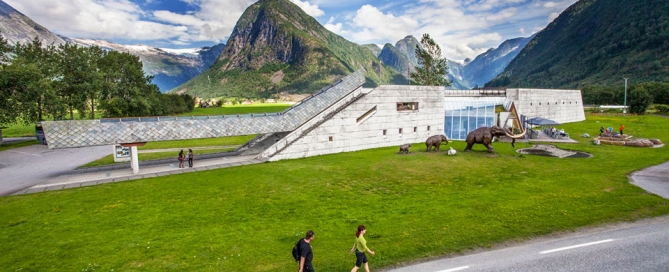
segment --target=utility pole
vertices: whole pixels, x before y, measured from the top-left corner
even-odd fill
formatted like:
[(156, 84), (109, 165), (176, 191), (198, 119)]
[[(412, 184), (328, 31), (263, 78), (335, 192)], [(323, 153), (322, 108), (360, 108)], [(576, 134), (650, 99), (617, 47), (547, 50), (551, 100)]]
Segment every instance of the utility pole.
[(627, 82), (628, 78), (624, 78), (625, 84), (625, 89), (624, 100), (624, 104), (623, 113), (626, 113), (626, 104), (627, 88)]
[(410, 63), (407, 68), (407, 75), (408, 81), (408, 85), (411, 85), (410, 79), (411, 81), (410, 70), (410, 65), (411, 67)]

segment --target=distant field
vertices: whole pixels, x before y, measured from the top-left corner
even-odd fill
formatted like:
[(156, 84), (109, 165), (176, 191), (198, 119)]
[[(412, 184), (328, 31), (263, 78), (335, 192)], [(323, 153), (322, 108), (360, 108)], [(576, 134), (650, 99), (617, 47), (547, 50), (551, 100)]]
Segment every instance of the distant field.
[(279, 112), (291, 106), (290, 104), (265, 103), (263, 104), (239, 105), (226, 105), (222, 107), (196, 108), (190, 113), (181, 114), (180, 116), (188, 116), (195, 115), (193, 116), (204, 115), (213, 115), (236, 114), (259, 113), (268, 113)]
[(12, 124), (7, 126), (7, 128), (3, 129), (2, 128), (2, 133), (3, 137), (28, 137), (35, 136), (35, 127), (34, 125)]
[(483, 146), (475, 146), (473, 152), (463, 152), (465, 142), (455, 141), (448, 144), (460, 152), (455, 156), (446, 156), (445, 152), (426, 153), (421, 143), (416, 144), (409, 155), (396, 155), (397, 147), (383, 148), (182, 174), (43, 193), (0, 198), (0, 267), (9, 271), (295, 271), (296, 265), (290, 254), (291, 246), (311, 228), (316, 232), (314, 266), (320, 271), (350, 271), (356, 257), (349, 253), (357, 224), (367, 225), (367, 245), (378, 254), (369, 257), (372, 271), (401, 263), (449, 255), (578, 228), (669, 214), (669, 201), (648, 193), (628, 182), (627, 175), (634, 171), (669, 160), (667, 148), (638, 148), (592, 144), (592, 139), (578, 136), (585, 133), (596, 136), (600, 126), (626, 125), (628, 134), (669, 141), (666, 131), (669, 119), (655, 116), (588, 115), (586, 121), (562, 126), (579, 144), (557, 144), (561, 148), (592, 153), (594, 157), (586, 159), (563, 159), (517, 154), (516, 149), (530, 147), (531, 143), (516, 143), (516, 148), (507, 143), (494, 143), (496, 154), (488, 154)]

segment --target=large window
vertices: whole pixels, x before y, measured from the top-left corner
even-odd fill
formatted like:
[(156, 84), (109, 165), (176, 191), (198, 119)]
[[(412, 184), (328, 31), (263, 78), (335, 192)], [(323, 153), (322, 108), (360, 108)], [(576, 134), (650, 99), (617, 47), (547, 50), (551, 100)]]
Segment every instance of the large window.
[(397, 105), (397, 111), (417, 111), (418, 109), (418, 102), (398, 102)]
[(444, 130), (445, 135), (450, 139), (457, 140), (465, 140), (469, 132), (478, 128), (486, 126), (489, 127), (495, 125), (495, 102), (491, 101), (451, 101), (446, 103)]

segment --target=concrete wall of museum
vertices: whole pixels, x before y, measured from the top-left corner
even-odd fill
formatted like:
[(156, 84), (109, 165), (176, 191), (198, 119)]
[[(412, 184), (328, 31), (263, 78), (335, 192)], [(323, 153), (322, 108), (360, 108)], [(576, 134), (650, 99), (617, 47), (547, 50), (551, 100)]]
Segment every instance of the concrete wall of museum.
[[(397, 146), (408, 143), (424, 142), (429, 136), (443, 134), (444, 114), (444, 87), (416, 86), (379, 86), (356, 102), (341, 111), (270, 159), (273, 161), (298, 158), (391, 146)], [(418, 111), (397, 111), (397, 102), (418, 102)], [(357, 119), (376, 106), (376, 112), (359, 123)], [(412, 149), (421, 149), (426, 148), (422, 144), (418, 146), (413, 146)], [(386, 136), (382, 134), (386, 129)], [(403, 130), (400, 135), (399, 129)]]
[(512, 100), (519, 114), (524, 115), (528, 118), (541, 117), (553, 120), (560, 123), (564, 123), (577, 122), (585, 120), (581, 90), (564, 90), (542, 89), (507, 89), (507, 99)]

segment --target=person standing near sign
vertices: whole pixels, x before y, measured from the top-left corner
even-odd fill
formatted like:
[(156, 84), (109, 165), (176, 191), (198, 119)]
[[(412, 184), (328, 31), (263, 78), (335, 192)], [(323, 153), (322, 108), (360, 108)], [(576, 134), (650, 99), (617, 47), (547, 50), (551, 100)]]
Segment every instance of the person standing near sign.
[(178, 157), (179, 163), (179, 168), (184, 168), (184, 161), (185, 157), (184, 152), (185, 151), (181, 150)]
[(188, 154), (188, 158), (189, 168), (192, 168), (193, 166), (193, 153), (191, 149), (189, 149)]

